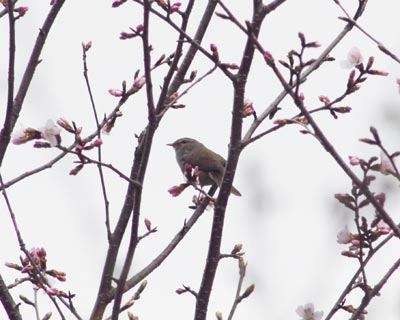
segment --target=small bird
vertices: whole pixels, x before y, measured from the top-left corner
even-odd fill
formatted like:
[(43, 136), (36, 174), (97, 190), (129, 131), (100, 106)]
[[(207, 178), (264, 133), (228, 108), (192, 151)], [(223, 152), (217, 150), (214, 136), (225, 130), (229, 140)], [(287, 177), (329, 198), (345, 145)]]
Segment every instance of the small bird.
[[(177, 162), (183, 174), (185, 170), (185, 163), (199, 168), (199, 181), (201, 186), (217, 184), (220, 187), (222, 183), (222, 179), (224, 174), (226, 161), (223, 157), (204, 146), (203, 144), (192, 138), (181, 138), (172, 143), (166, 145), (174, 147)], [(241, 193), (236, 188), (232, 186), (231, 193), (237, 196), (241, 196)]]

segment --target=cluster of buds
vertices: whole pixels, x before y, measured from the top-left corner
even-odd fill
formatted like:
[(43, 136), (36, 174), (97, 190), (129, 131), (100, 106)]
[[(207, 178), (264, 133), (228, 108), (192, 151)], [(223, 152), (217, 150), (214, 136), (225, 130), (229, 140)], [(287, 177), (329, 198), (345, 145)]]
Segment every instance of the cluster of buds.
[[(40, 285), (37, 281), (41, 279), (36, 276), (40, 273), (44, 275), (45, 274), (63, 282), (66, 281), (66, 276), (65, 272), (54, 270), (47, 270), (47, 254), (45, 248), (32, 248), (26, 257), (20, 257), (20, 264), (14, 263), (6, 263), (5, 265), (10, 268), (17, 270), (23, 274), (27, 274), (29, 277), (29, 281), (30, 281), (39, 287), (44, 287), (44, 285)], [(48, 293), (50, 294), (57, 295), (62, 292), (54, 288), (48, 288), (45, 290), (49, 290), (54, 293)]]
[(117, 97), (126, 98), (133, 94), (137, 92), (145, 85), (146, 81), (146, 80), (145, 76), (143, 76), (139, 77), (136, 72), (132, 85), (128, 90), (126, 87), (126, 81), (122, 81), (122, 89), (109, 89), (108, 91), (112, 96)]
[[(364, 250), (368, 250), (372, 248), (372, 243), (378, 240), (381, 236), (389, 234), (391, 231), (390, 227), (382, 220), (379, 218), (374, 219), (374, 221), (369, 225), (366, 218), (362, 216), (361, 223), (359, 227), (359, 233), (351, 233), (346, 225), (337, 235), (337, 242), (340, 244), (344, 244), (349, 245), (348, 249), (342, 252), (342, 255), (349, 257), (355, 258), (359, 258), (365, 254)], [(348, 201), (349, 195), (347, 194), (337, 194), (336, 197), (340, 201)]]
[(58, 146), (61, 142), (61, 135), (60, 137), (61, 128), (55, 124), (52, 120), (48, 120), (45, 126), (38, 129), (31, 128), (31, 127), (22, 129), (13, 133), (12, 138), (12, 143), (16, 145), (20, 145), (33, 140), (40, 140), (44, 139), (46, 141), (36, 141), (33, 147), (42, 148), (46, 148)]
[(169, 14), (171, 14), (175, 12), (179, 12), (179, 10), (182, 4), (181, 2), (175, 2), (171, 4), (169, 0), (167, 0), (167, 2), (163, 0), (156, 0), (155, 2), (163, 9)]
[(321, 96), (320, 94), (319, 99), (324, 105), (324, 109), (325, 109), (329, 110), (332, 116), (336, 119), (338, 118), (337, 114), (335, 113), (339, 113), (342, 114), (351, 112), (352, 108), (348, 106), (345, 106), (333, 107), (333, 104), (328, 96), (322, 95)]
[(199, 173), (199, 169), (197, 165), (194, 169), (193, 166), (189, 164), (185, 164), (184, 169), (184, 175), (186, 179), (186, 182), (174, 186), (168, 189), (168, 192), (174, 197), (176, 197), (180, 195), (185, 189), (191, 185), (193, 185), (197, 186), (199, 182), (198, 179)]
[(96, 147), (97, 147), (101, 146), (103, 142), (100, 138), (96, 139), (90, 143), (85, 141), (81, 138), (82, 127), (77, 127), (75, 123), (76, 122), (72, 122), (72, 126), (65, 118), (61, 118), (57, 120), (57, 124), (65, 130), (70, 133), (71, 133), (75, 136), (75, 140), (76, 144), (75, 149), (76, 152), (81, 153), (85, 150), (90, 150)]
[(85, 43), (82, 43), (82, 47), (85, 52), (87, 52), (92, 46), (92, 41), (89, 41)]
[(371, 145), (377, 146), (380, 150), (380, 162), (377, 162), (379, 157), (372, 157), (367, 161), (363, 159), (353, 156), (349, 156), (350, 164), (354, 166), (356, 165), (360, 166), (363, 171), (366, 172), (371, 169), (371, 170), (380, 172), (384, 175), (392, 175), (400, 180), (400, 172), (396, 163), (396, 159), (400, 154), (400, 150), (393, 153), (389, 153), (384, 147), (383, 145), (377, 129), (373, 127), (370, 127), (370, 131), (372, 134), (372, 138), (361, 138), (360, 141), (365, 143)]
[(82, 156), (83, 151), (87, 151), (101, 146), (103, 143), (102, 139), (98, 138), (92, 141), (86, 139), (82, 139), (81, 135), (82, 131), (82, 127), (77, 127), (74, 121), (70, 124), (66, 119), (61, 118), (57, 120), (57, 124), (65, 130), (70, 133), (74, 135), (75, 143), (75, 152), (79, 159), (80, 164), (71, 170), (69, 174), (72, 175), (77, 175), (83, 167), (86, 161), (86, 159)]
[(130, 39), (139, 36), (141, 36), (144, 28), (143, 24), (138, 24), (134, 30), (134, 28), (130, 28), (131, 32), (121, 32), (120, 35), (120, 39), (123, 40)]
[[(356, 65), (354, 69), (350, 72), (347, 83), (347, 87), (346, 94), (350, 94), (360, 89), (361, 85), (361, 83), (365, 81), (367, 79), (365, 75), (370, 75), (387, 76), (388, 74), (387, 72), (379, 70), (373, 69), (372, 68), (374, 62), (374, 58), (372, 55), (368, 60), (368, 61), (365, 67), (363, 63), (362, 62)], [(356, 78), (356, 70), (360, 71), (359, 72), (359, 74)]]

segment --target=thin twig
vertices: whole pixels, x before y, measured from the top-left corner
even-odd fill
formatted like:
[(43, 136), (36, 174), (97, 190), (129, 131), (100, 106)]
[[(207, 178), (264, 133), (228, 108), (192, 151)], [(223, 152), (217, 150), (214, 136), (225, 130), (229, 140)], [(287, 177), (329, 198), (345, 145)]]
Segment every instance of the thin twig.
[[(21, 234), (20, 230), (18, 226), (14, 212), (12, 209), (6, 190), (3, 183), (2, 175), (0, 173), (0, 185), (5, 202), (13, 225), (14, 231), (17, 237), (18, 242), (21, 250), (26, 256), (34, 267), (37, 272), (37, 274), (32, 275), (36, 278), (35, 280), (46, 285), (47, 287), (51, 287), (50, 286), (47, 280), (39, 269), (35, 262), (32, 258), (28, 250), (27, 250)], [(55, 299), (44, 290), (44, 291), (48, 296), (55, 306), (58, 312), (62, 319), (66, 319), (62, 312)], [(68, 308), (68, 305), (60, 298), (60, 299)], [(80, 319), (79, 317), (76, 318)]]
[[(124, 290), (125, 292), (129, 290), (134, 287), (142, 281), (151, 273), (160, 266), (165, 259), (172, 253), (177, 246), (184, 238), (200, 217), (208, 205), (209, 202), (208, 199), (203, 199), (188, 220), (186, 220), (182, 228), (177, 232), (173, 238), (159, 254), (146, 266), (129, 279), (126, 282)], [(110, 302), (114, 298), (115, 290), (116, 289), (112, 289), (107, 296), (107, 301)], [(217, 186), (215, 185), (211, 187), (208, 193), (211, 198), (217, 190)]]
[(382, 278), (374, 287), (371, 291), (369, 291), (365, 292), (365, 295), (361, 303), (357, 309), (357, 310), (352, 316), (349, 320), (353, 320), (360, 319), (360, 316), (366, 307), (370, 303), (373, 298), (379, 295), (381, 290), (385, 284), (386, 284), (389, 279), (399, 267), (400, 265), (400, 259), (398, 259), (386, 273)]
[(243, 263), (243, 260), (239, 259), (238, 262), (239, 274), (239, 278), (235, 297), (234, 301), (227, 319), (232, 320), (235, 312), (238, 305), (241, 301), (241, 292), (246, 272), (247, 266), (247, 264)]
[(360, 266), (354, 274), (339, 297), (336, 302), (327, 315), (325, 319), (326, 320), (328, 320), (332, 318), (339, 308), (339, 307), (344, 300), (345, 298), (352, 289), (354, 283), (356, 282), (360, 275), (363, 269), (364, 269), (379, 250), (384, 246), (392, 239), (395, 237), (393, 235), (389, 235), (381, 242), (374, 248), (370, 250), (367, 256), (364, 260), (364, 266)]
[[(97, 167), (98, 169), (103, 198), (104, 205), (105, 211), (105, 221), (108, 241), (110, 241), (111, 235), (110, 218), (109, 205), (104, 174), (100, 163), (102, 163), (102, 149), (100, 144), (97, 149), (98, 163)], [(93, 95), (89, 79), (87, 64), (87, 52), (89, 49), (82, 43), (83, 57), (83, 65), (84, 73), (83, 71), (85, 81), (90, 99), (97, 130), (97, 136), (100, 140), (101, 136), (101, 129), (97, 113), (97, 109), (95, 104)]]
[(388, 49), (379, 41), (375, 38), (363, 28), (362, 28), (358, 22), (353, 19), (339, 1), (336, 0), (335, 2), (345, 14), (347, 18), (343, 18), (343, 20), (352, 24), (371, 40), (375, 43), (382, 52), (387, 55), (398, 63), (400, 63), (400, 58), (391, 51)]
[[(0, 133), (0, 168), (2, 163), (4, 156), (10, 141), (10, 136), (18, 118), (26, 95), (37, 66), (40, 63), (39, 58), (50, 30), (55, 20), (65, 1), (66, 0), (57, 0), (52, 6), (40, 30), (36, 40), (27, 66), (24, 73), (17, 93), (12, 106), (12, 110), (7, 110), (12, 112), (7, 112), (3, 127)], [(14, 1), (8, 1), (9, 4)]]

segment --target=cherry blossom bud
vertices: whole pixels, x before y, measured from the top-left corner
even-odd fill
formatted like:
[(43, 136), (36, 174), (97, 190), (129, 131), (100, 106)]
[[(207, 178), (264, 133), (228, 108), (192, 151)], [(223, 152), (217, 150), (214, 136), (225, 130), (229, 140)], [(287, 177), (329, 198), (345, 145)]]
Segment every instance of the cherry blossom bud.
[(22, 267), (20, 265), (13, 263), (6, 262), (5, 265), (6, 267), (18, 270), (19, 271), (23, 270), (22, 269)]
[(242, 299), (249, 297), (253, 292), (255, 288), (255, 284), (253, 284), (249, 286), (241, 296)]
[(103, 143), (102, 139), (99, 138), (97, 139), (93, 142), (93, 146), (98, 147), (102, 145)]
[(181, 185), (174, 186), (168, 189), (168, 191), (173, 197), (177, 197), (178, 196), (186, 189), (187, 185), (188, 184), (179, 184)]
[(122, 97), (124, 93), (123, 92), (123, 91), (116, 89), (110, 89), (108, 90), (109, 94), (110, 94), (116, 97)]
[(71, 133), (75, 133), (75, 131), (74, 129), (67, 120), (63, 118), (59, 118), (56, 122), (58, 125), (67, 131)]
[(181, 3), (180, 2), (176, 2), (172, 4), (169, 11), (171, 13), (178, 11), (181, 5)]
[(147, 218), (145, 218), (144, 221), (145, 225), (147, 230), (150, 231), (151, 229), (151, 221)]
[(144, 27), (144, 25), (142, 24), (138, 24), (136, 27), (136, 32), (139, 33), (142, 31), (143, 31)]
[(290, 120), (286, 119), (277, 119), (273, 121), (274, 124), (279, 125), (285, 125), (291, 122)]
[(210, 49), (212, 53), (214, 58), (216, 59), (214, 60), (219, 60), (219, 56), (218, 49), (216, 45), (217, 44), (211, 43), (210, 45)]
[(51, 319), (52, 315), (52, 312), (47, 312), (42, 319), (43, 320), (47, 320)]
[(79, 165), (77, 166), (68, 173), (71, 175), (77, 175), (83, 167), (83, 165)]
[(264, 58), (267, 63), (273, 63), (274, 61), (272, 54), (268, 51), (264, 51), (264, 55), (263, 53)]
[(329, 97), (322, 95), (321, 96), (320, 94), (319, 99), (323, 104), (324, 102), (324, 105), (328, 105), (330, 102), (330, 101)]
[(21, 17), (25, 15), (25, 13), (30, 9), (26, 6), (22, 6), (18, 7), (14, 9), (19, 15), (19, 17)]
[(120, 6), (125, 2), (128, 0), (117, 0), (112, 3), (112, 7), (115, 8)]
[(184, 292), (188, 291), (182, 288), (178, 288), (175, 292), (180, 295), (181, 294), (186, 293)]
[(85, 51), (87, 51), (91, 48), (92, 44), (92, 41), (88, 41), (87, 43), (82, 43), (82, 46)]
[(333, 108), (332, 109), (332, 110), (338, 113), (342, 113), (342, 114), (351, 112), (352, 108), (350, 107), (335, 107)]
[(348, 157), (350, 161), (350, 164), (353, 166), (359, 165), (360, 163), (360, 158), (359, 158), (355, 156), (351, 156), (351, 155)]
[(139, 294), (143, 292), (146, 287), (148, 282), (146, 281), (148, 280), (143, 280), (140, 285), (137, 291), (138, 294), (139, 292)]
[(119, 39), (120, 38), (122, 40), (131, 39), (129, 38), (133, 38), (137, 35), (134, 33), (121, 32), (120, 35)]
[(238, 244), (236, 244), (233, 249), (232, 248), (231, 254), (235, 254), (239, 253), (242, 249), (243, 245), (240, 243)]
[(35, 141), (34, 145), (33, 146), (34, 148), (41, 149), (46, 148), (50, 148), (52, 147), (50, 143), (48, 142), (39, 141)]

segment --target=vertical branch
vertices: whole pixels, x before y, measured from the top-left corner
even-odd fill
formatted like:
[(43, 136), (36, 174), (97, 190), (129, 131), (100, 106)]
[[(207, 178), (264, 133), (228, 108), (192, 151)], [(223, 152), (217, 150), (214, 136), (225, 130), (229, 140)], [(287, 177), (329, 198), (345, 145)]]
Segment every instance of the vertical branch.
[(255, 1), (252, 23), (248, 25), (248, 36), (238, 73), (233, 82), (234, 91), (231, 130), (230, 144), (225, 174), (217, 200), (214, 211), (214, 215), (208, 252), (207, 259), (196, 303), (195, 320), (205, 320), (206, 318), (208, 305), (212, 288), (216, 273), (220, 256), (220, 251), (226, 208), (234, 176), (241, 150), (240, 139), (241, 141), (243, 112), (242, 111), (246, 84), (255, 51), (254, 40), (258, 37), (261, 25), (265, 15), (262, 4)]
[(187, 6), (187, 8), (183, 16), (181, 27), (182, 32), (180, 34), (174, 57), (163, 83), (162, 90), (160, 94), (156, 109), (157, 110), (157, 114), (161, 114), (164, 109), (167, 102), (168, 97), (176, 91), (182, 82), (187, 71), (189, 66), (193, 60), (193, 55), (189, 62), (189, 63), (184, 64), (189, 55), (189, 51), (186, 55), (184, 61), (178, 70), (175, 80), (180, 79), (180, 82), (174, 82), (175, 84), (179, 83), (179, 86), (169, 86), (173, 76), (176, 70), (177, 66), (182, 54), (182, 50), (185, 38), (184, 33), (186, 31), (190, 15), (194, 4), (194, 0), (190, 0)]
[[(188, 50), (173, 80), (167, 91), (165, 99), (168, 99), (169, 96), (176, 92), (183, 82), (184, 78), (187, 73), (189, 68), (193, 61), (198, 50), (197, 46), (191, 45)], [(201, 19), (198, 27), (195, 34), (194, 39), (200, 45), (207, 30), (210, 21), (214, 13), (217, 1), (213, 0), (209, 0), (206, 8)], [(161, 112), (165, 106), (160, 100), (157, 107), (157, 112)], [(187, 22), (183, 25), (186, 29)], [(186, 15), (190, 13), (187, 10)], [(189, 17), (185, 17), (186, 20)]]
[[(42, 27), (39, 32), (27, 66), (24, 73), (19, 89), (12, 104), (8, 102), (7, 108), (7, 112), (4, 123), (3, 128), (0, 133), (0, 168), (4, 157), (5, 153), (9, 143), (11, 133), (19, 116), (22, 106), (24, 100), (37, 66), (39, 62), (39, 58), (50, 30), (65, 0), (57, 0), (55, 2), (46, 18)], [(8, 1), (10, 7), (13, 1)]]
[[(143, 181), (145, 172), (148, 162), (148, 158), (156, 125), (155, 110), (153, 95), (151, 76), (151, 60), (149, 40), (150, 14), (150, 7), (151, 5), (149, 0), (145, 0), (143, 6), (143, 11), (144, 15), (143, 20), (143, 33), (142, 37), (143, 46), (144, 66), (146, 81), (146, 89), (148, 113), (148, 126), (142, 141), (143, 151), (143, 157), (140, 162), (138, 180)], [(121, 273), (118, 279), (118, 283), (113, 306), (112, 315), (112, 319), (118, 319), (125, 285), (131, 266), (138, 241), (138, 232), (142, 189), (136, 189), (135, 193), (131, 226), (131, 232), (128, 250), (125, 259)]]
[[(100, 286), (90, 320), (98, 320), (102, 319), (105, 309), (109, 301), (107, 298), (112, 289), (111, 283), (114, 269), (121, 241), (126, 229), (127, 224), (133, 210), (132, 230), (130, 247), (127, 252), (131, 252), (136, 245), (135, 235), (139, 217), (141, 192), (135, 185), (129, 184), (124, 203), (118, 222), (112, 236), (104, 266)], [(131, 178), (142, 183), (147, 166), (153, 138), (156, 129), (161, 118), (157, 118), (155, 122), (152, 121), (152, 111), (149, 109), (149, 123), (140, 136), (134, 157), (135, 159), (131, 171)], [(174, 79), (167, 90), (163, 88), (164, 96), (161, 95), (157, 105), (157, 113), (162, 111), (170, 94), (176, 91), (180, 87), (198, 49), (194, 46), (191, 46)], [(215, 8), (216, 4), (214, 0), (209, 0), (209, 2), (196, 33), (196, 41), (200, 43), (206, 31)], [(122, 295), (124, 287), (121, 283), (125, 281), (121, 273), (118, 292)], [(116, 318), (117, 307), (114, 303), (113, 312)], [(125, 265), (129, 267), (131, 262), (126, 260)], [(184, 18), (188, 20), (188, 15), (191, 11), (186, 11), (187, 16)], [(187, 21), (181, 25), (186, 28)], [(173, 61), (177, 66), (178, 58)], [(191, 1), (190, 6), (190, 10), (193, 3)], [(169, 82), (164, 82), (164, 86), (168, 83)]]
[[(82, 44), (83, 56), (83, 72), (85, 81), (89, 96), (95, 120), (97, 131), (97, 136), (100, 140), (101, 134), (100, 124), (95, 103), (90, 83), (89, 79), (87, 63), (87, 52), (90, 48), (90, 44)], [(108, 242), (111, 238), (111, 230), (109, 214), (109, 204), (104, 176), (103, 169), (100, 163), (102, 162), (102, 150), (100, 145), (97, 149), (97, 159), (99, 163), (97, 166), (99, 174), (103, 197), (105, 209), (105, 220)]]
[(3, 127), (1, 134), (1, 138), (5, 137), (9, 139), (12, 130), (10, 121), (6, 121), (11, 118), (11, 115), (13, 110), (14, 88), (15, 59), (15, 52), (16, 48), (15, 43), (15, 26), (14, 7), (15, 1), (11, 0), (12, 1), (7, 1), (7, 6), (9, 26), (9, 52), (8, 75), (8, 87), (7, 108), (5, 121)]

